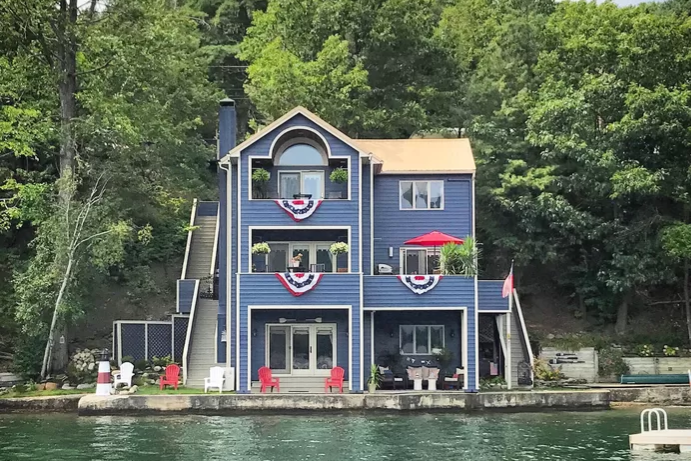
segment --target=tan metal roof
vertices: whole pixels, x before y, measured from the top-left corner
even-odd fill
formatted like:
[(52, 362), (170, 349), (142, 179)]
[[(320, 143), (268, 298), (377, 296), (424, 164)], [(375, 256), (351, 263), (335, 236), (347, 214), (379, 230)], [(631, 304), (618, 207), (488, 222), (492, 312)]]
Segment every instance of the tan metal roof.
[(451, 139), (443, 138), (421, 139), (357, 139), (358, 146), (373, 155), (382, 162), (381, 173), (399, 174), (408, 173), (473, 173), (476, 169), (470, 143), (467, 138), (455, 138)]

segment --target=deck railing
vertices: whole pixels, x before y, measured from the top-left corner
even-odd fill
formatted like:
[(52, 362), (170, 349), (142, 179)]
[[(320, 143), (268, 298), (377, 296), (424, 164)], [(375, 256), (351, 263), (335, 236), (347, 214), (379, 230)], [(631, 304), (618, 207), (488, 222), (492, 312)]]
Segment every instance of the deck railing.
[(185, 253), (184, 258), (182, 271), (180, 279), (185, 279), (186, 277), (187, 267), (191, 248), (192, 240), (193, 229), (195, 223), (198, 200), (195, 198), (193, 201), (190, 220), (189, 229), (188, 233)]
[(185, 385), (187, 381), (187, 366), (189, 359), (189, 353), (190, 345), (192, 337), (196, 307), (198, 297), (199, 287), (199, 280), (196, 280), (195, 288), (194, 293), (193, 300), (190, 312), (189, 320), (185, 342), (183, 350), (182, 364), (183, 374), (183, 385)]

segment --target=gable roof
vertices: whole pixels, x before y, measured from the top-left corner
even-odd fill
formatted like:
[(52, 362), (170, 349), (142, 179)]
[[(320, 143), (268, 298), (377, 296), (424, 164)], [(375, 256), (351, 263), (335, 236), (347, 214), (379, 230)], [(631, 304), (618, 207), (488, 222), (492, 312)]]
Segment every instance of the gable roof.
[(298, 106), (274, 121), (259, 131), (249, 138), (232, 149), (221, 158), (220, 163), (228, 163), (231, 157), (238, 157), (240, 152), (264, 137), (277, 127), (299, 114), (303, 115), (322, 128), (351, 147), (363, 154), (367, 153), (358, 145), (357, 142), (340, 131), (313, 113), (302, 106)]
[(374, 163), (381, 165), (380, 173), (398, 174), (413, 173), (475, 173), (475, 164), (469, 140), (465, 138), (430, 138), (408, 139), (352, 139), (304, 107), (298, 106), (274, 121), (252, 136), (232, 149), (221, 158), (220, 163), (229, 163), (231, 158), (237, 158), (241, 152), (270, 133), (279, 126), (299, 114), (303, 115), (321, 128), (359, 152), (363, 156), (372, 155)]
[(382, 162), (381, 173), (397, 174), (412, 173), (474, 173), (476, 169), (469, 138), (441, 138), (437, 139), (421, 138), (419, 139), (359, 139), (358, 144), (364, 148), (366, 152), (371, 153)]

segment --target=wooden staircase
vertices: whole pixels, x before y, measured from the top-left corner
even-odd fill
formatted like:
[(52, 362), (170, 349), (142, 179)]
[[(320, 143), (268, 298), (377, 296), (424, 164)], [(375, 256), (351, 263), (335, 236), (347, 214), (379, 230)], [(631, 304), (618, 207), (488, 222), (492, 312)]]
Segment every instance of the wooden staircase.
[[(217, 365), (216, 356), (217, 318), (219, 306), (218, 300), (202, 298), (197, 298), (193, 318), (189, 326), (190, 341), (187, 362), (187, 372), (186, 387), (203, 388), (205, 377), (209, 376), (209, 368)], [(214, 281), (209, 279), (212, 274), (213, 254), (216, 236), (217, 216), (204, 216), (196, 215), (194, 222), (195, 230), (193, 231), (187, 265), (184, 276), (187, 279), (201, 279), (199, 293), (205, 292)]]

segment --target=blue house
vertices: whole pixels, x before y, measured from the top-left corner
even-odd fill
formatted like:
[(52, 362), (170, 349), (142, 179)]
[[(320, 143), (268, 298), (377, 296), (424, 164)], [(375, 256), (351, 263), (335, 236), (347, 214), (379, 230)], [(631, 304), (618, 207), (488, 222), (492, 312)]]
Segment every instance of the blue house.
[(435, 232), (462, 239), (475, 234), (475, 165), (469, 139), (352, 139), (301, 106), (297, 107), (242, 143), (237, 143), (235, 104), (229, 99), (221, 101), (218, 143), (219, 202), (194, 202), (184, 265), (178, 285), (178, 303), (170, 321), (152, 322), (117, 321), (114, 325), (114, 348), (119, 359), (128, 356), (136, 360), (169, 354), (183, 365), (185, 384), (200, 387), (211, 366), (225, 367), (229, 387), (242, 392), (258, 391), (258, 368), (266, 366), (281, 380), (281, 392), (323, 391), (324, 379), (336, 365), (345, 369), (346, 388), (354, 392), (365, 390), (372, 363), (402, 374), (415, 367), (441, 368), (448, 382), (459, 378), (462, 390), (478, 390), (481, 378), (503, 378), (510, 387), (531, 385), (531, 351), (517, 296), (502, 297), (503, 280), (489, 280), (438, 273), (440, 246), (423, 243), (426, 235)]

